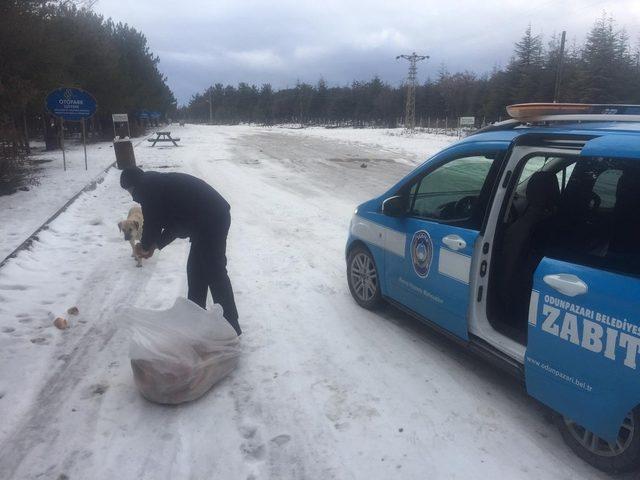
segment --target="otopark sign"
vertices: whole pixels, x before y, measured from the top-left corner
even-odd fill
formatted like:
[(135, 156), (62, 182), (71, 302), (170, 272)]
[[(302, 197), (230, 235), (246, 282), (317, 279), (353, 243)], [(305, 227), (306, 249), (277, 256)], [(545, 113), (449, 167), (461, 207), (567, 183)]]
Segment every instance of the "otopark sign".
[(54, 116), (60, 119), (61, 131), (61, 144), (63, 155), (63, 163), (65, 171), (66, 169), (66, 157), (64, 147), (64, 121), (73, 121), (82, 123), (83, 142), (85, 161), (85, 169), (87, 169), (86, 138), (85, 120), (93, 116), (97, 109), (97, 103), (94, 97), (86, 91), (76, 88), (69, 88), (63, 87), (54, 90), (47, 95), (45, 102), (47, 110)]
[(81, 121), (92, 116), (97, 111), (97, 103), (93, 96), (83, 90), (75, 88), (59, 88), (49, 93), (47, 97), (46, 102), (47, 108), (52, 115), (67, 121)]

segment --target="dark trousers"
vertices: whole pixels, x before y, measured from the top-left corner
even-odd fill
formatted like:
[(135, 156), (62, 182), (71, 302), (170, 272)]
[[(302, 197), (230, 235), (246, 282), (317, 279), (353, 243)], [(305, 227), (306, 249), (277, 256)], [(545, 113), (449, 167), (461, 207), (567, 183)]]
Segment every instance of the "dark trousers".
[(214, 232), (195, 235), (191, 238), (192, 243), (187, 264), (188, 288), (188, 298), (206, 310), (206, 301), (208, 290), (210, 290), (214, 302), (222, 306), (225, 318), (240, 336), (241, 331), (238, 321), (238, 313), (236, 308), (232, 286), (226, 270), (227, 261), (226, 256), (226, 243), (230, 222), (230, 215), (226, 215), (223, 219), (214, 223)]

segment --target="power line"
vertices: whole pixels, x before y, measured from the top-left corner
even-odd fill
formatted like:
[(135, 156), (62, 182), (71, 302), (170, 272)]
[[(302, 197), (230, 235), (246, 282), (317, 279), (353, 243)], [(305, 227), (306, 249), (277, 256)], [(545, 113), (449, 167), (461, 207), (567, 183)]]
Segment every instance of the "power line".
[(422, 60), (429, 59), (429, 56), (417, 55), (415, 51), (410, 55), (397, 55), (396, 60), (403, 58), (409, 61), (409, 67), (407, 79), (407, 94), (405, 108), (405, 126), (409, 131), (413, 132), (415, 125), (415, 93), (417, 70), (417, 62)]

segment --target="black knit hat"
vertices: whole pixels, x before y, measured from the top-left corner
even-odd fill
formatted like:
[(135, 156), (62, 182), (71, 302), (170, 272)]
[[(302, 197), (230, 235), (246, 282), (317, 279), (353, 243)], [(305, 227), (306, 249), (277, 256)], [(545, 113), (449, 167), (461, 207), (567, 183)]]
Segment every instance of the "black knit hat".
[(120, 184), (123, 189), (126, 189), (137, 186), (141, 180), (144, 174), (144, 171), (138, 167), (132, 167), (123, 169), (120, 179)]

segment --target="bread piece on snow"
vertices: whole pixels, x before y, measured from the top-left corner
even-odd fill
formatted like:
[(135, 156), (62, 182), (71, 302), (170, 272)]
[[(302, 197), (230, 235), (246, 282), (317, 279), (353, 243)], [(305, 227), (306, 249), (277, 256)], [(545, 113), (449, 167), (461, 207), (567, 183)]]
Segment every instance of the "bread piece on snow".
[(54, 321), (53, 324), (59, 329), (63, 330), (68, 328), (68, 322), (65, 318), (61, 317), (57, 317)]

